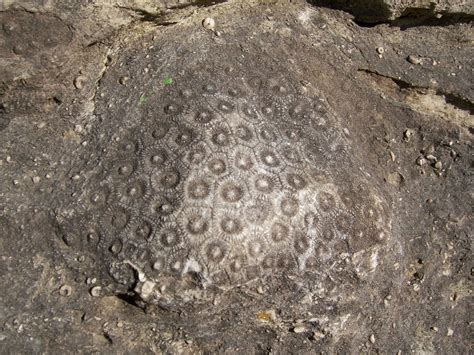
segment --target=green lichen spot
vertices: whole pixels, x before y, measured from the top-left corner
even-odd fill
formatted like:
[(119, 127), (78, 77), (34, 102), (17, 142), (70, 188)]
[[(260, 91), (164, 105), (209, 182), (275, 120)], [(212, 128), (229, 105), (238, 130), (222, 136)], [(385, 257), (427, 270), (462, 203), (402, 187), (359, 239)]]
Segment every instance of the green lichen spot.
[(147, 101), (147, 97), (145, 95), (141, 95), (139, 99), (139, 104), (145, 103)]

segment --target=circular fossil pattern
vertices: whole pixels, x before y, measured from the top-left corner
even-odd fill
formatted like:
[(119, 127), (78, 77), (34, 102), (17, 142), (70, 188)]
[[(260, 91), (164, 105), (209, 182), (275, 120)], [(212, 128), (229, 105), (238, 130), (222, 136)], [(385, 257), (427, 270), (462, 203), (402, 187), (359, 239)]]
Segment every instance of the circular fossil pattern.
[(232, 203), (240, 201), (244, 196), (244, 189), (239, 183), (233, 182), (224, 183), (220, 190), (220, 195), (222, 199), (226, 202)]
[(280, 165), (280, 161), (276, 154), (272, 151), (268, 149), (264, 149), (259, 153), (261, 161), (264, 165), (272, 168), (277, 167)]
[(151, 223), (145, 220), (139, 220), (135, 226), (133, 227), (132, 232), (133, 235), (136, 239), (145, 240), (149, 239), (152, 235), (153, 231), (153, 227)]
[(207, 124), (214, 120), (214, 115), (210, 110), (206, 109), (202, 109), (197, 112), (194, 119), (195, 119), (195, 121), (201, 124)]
[(238, 151), (235, 156), (235, 166), (239, 169), (244, 171), (248, 171), (252, 169), (254, 167), (255, 163), (253, 158), (251, 154), (245, 152), (239, 151)]
[(235, 127), (235, 134), (237, 138), (243, 141), (247, 142), (251, 141), (254, 136), (253, 132), (252, 131), (247, 125), (243, 124), (240, 124)]
[(272, 208), (271, 204), (267, 201), (263, 200), (259, 200), (254, 203), (249, 205), (245, 208), (245, 212), (246, 218), (250, 223), (255, 224), (261, 224), (268, 220), (272, 212)]
[(93, 190), (89, 195), (88, 199), (91, 205), (95, 207), (102, 207), (106, 205), (109, 200), (109, 199), (111, 192), (109, 188), (103, 186), (99, 186), (99, 187)]
[(118, 191), (120, 198), (120, 200), (126, 203), (131, 204), (136, 203), (146, 196), (147, 190), (147, 186), (144, 181), (139, 179), (135, 179), (119, 187)]
[(171, 169), (167, 170), (161, 171), (156, 171), (152, 178), (153, 186), (158, 189), (172, 189), (176, 187), (180, 182), (181, 178), (179, 171), (175, 169)]
[(275, 179), (268, 175), (266, 175), (261, 174), (256, 177), (254, 182), (256, 190), (260, 192), (268, 194), (274, 191), (276, 184)]
[(146, 153), (144, 158), (145, 160), (145, 164), (150, 166), (152, 168), (161, 168), (165, 167), (165, 163), (167, 163), (169, 159), (169, 155), (165, 149), (161, 148), (156, 148), (158, 149), (152, 149), (147, 152)]
[(322, 211), (328, 212), (332, 210), (336, 207), (336, 200), (335, 196), (331, 193), (326, 191), (321, 191), (318, 196), (318, 200), (319, 206)]
[(277, 136), (274, 130), (269, 127), (265, 126), (258, 129), (258, 134), (261, 140), (266, 143), (275, 142), (277, 141)]
[(207, 258), (207, 260), (213, 263), (220, 263), (224, 258), (226, 254), (226, 249), (223, 243), (219, 242), (215, 241), (217, 242), (212, 242), (207, 245), (206, 247), (205, 254)]
[(164, 113), (170, 115), (175, 115), (179, 114), (182, 110), (182, 107), (179, 105), (175, 103), (168, 103), (164, 108)]
[[(346, 253), (372, 248), (388, 239), (390, 210), (383, 204), (372, 180), (364, 175), (353, 173), (353, 161), (343, 154), (349, 147), (336, 116), (315, 89), (311, 94), (296, 91), (299, 84), (283, 71), (280, 78), (263, 79), (263, 73), (268, 73), (268, 69), (261, 67), (262, 73), (251, 73), (253, 68), (243, 70), (239, 63), (232, 63), (232, 74), (221, 73), (213, 59), (207, 57), (215, 66), (212, 70), (190, 58), (198, 66), (196, 71), (186, 64), (178, 75), (186, 80), (176, 80), (164, 90), (158, 90), (146, 81), (138, 81), (136, 86), (119, 87), (130, 97), (137, 96), (136, 90), (150, 93), (149, 99), (130, 109), (128, 117), (123, 116), (124, 104), (121, 99), (109, 108), (108, 100), (123, 96), (105, 77), (101, 82), (111, 94), (96, 97), (98, 107), (104, 112), (94, 134), (111, 143), (98, 153), (98, 167), (81, 194), (76, 213), (83, 209), (99, 216), (80, 232), (90, 230), (91, 247), (104, 255), (112, 277), (122, 283), (130, 283), (130, 270), (122, 261), (136, 262), (151, 279), (164, 277), (164, 283), (182, 280), (184, 273), (190, 272), (212, 282), (222, 279), (234, 285), (246, 280), (278, 274), (293, 273), (301, 275), (310, 267), (314, 271), (339, 260), (342, 251)], [(86, 234), (67, 232), (60, 237), (68, 244), (78, 246)], [(350, 186), (367, 186), (363, 193), (352, 194)], [(324, 115), (325, 127), (318, 125), (320, 115)], [(141, 78), (138, 71), (127, 76)], [(161, 70), (169, 69), (166, 60)], [(161, 58), (163, 53), (150, 51)]]
[(132, 160), (126, 159), (120, 159), (114, 162), (113, 161), (110, 171), (111, 178), (114, 180), (126, 180), (136, 171), (137, 167), (137, 162)]
[(171, 126), (169, 123), (165, 122), (159, 122), (161, 123), (152, 128), (151, 134), (154, 139), (159, 140), (163, 139), (167, 134), (169, 131), (171, 127)]
[(203, 216), (199, 214), (195, 214), (189, 216), (186, 223), (186, 230), (192, 235), (201, 235), (206, 233), (209, 229), (210, 222)]
[(180, 244), (182, 236), (182, 234), (176, 226), (167, 226), (165, 227), (159, 231), (159, 237), (161, 244), (165, 247), (174, 247)]
[(218, 110), (224, 113), (230, 113), (234, 110), (234, 106), (232, 103), (222, 100), (217, 105)]
[(221, 220), (220, 224), (221, 230), (225, 233), (230, 235), (234, 235), (239, 234), (241, 233), (243, 229), (243, 225), (241, 221), (238, 219), (239, 218), (226, 216)]
[(226, 147), (230, 145), (231, 141), (230, 137), (231, 135), (230, 131), (227, 128), (223, 127), (219, 127), (213, 130), (211, 139), (213, 144), (219, 147)]
[(297, 253), (302, 254), (306, 252), (307, 252), (310, 247), (310, 242), (309, 238), (305, 233), (299, 232), (294, 236), (294, 247)]
[(156, 198), (152, 200), (149, 206), (152, 217), (153, 216), (159, 217), (168, 216), (172, 214), (177, 210), (178, 206), (178, 205), (177, 201), (170, 198), (168, 198), (164, 196), (159, 196)]
[(304, 174), (300, 173), (288, 173), (286, 177), (286, 181), (290, 189), (298, 190), (302, 190), (306, 188), (308, 184), (308, 180), (306, 176)]
[(272, 241), (277, 242), (277, 243), (288, 239), (290, 230), (288, 226), (289, 225), (284, 224), (280, 222), (275, 222), (271, 227), (270, 233)]
[(210, 192), (210, 186), (208, 182), (203, 179), (197, 179), (190, 181), (187, 187), (187, 193), (190, 199), (199, 200), (204, 199), (209, 196)]
[(190, 163), (192, 165), (198, 165), (205, 161), (208, 155), (208, 153), (206, 149), (203, 145), (199, 145), (190, 149), (186, 154), (186, 161)]
[(115, 232), (119, 231), (124, 230), (130, 221), (131, 217), (130, 212), (126, 209), (122, 207), (118, 206), (111, 206), (103, 218), (103, 224), (106, 228)]
[(280, 205), (280, 209), (282, 214), (288, 217), (294, 217), (298, 212), (300, 207), (297, 198), (296, 198), (292, 196), (286, 196), (281, 200)]

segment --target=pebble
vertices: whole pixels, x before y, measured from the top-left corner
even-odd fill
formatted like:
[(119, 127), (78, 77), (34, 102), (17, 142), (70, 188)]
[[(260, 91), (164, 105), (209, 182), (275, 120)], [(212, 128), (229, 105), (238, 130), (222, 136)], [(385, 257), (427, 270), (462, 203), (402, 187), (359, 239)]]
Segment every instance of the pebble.
[(422, 60), (419, 58), (413, 55), (409, 55), (407, 58), (408, 62), (410, 62), (412, 64), (417, 65), (422, 63)]
[(273, 310), (269, 310), (267, 311), (262, 311), (257, 313), (257, 319), (264, 322), (271, 322), (269, 321), (275, 322), (276, 320), (276, 312)]
[(396, 158), (395, 154), (391, 151), (390, 150), (390, 155), (392, 162), (395, 162)]
[(95, 297), (99, 297), (101, 293), (102, 288), (100, 287), (102, 286), (95, 286), (91, 288), (90, 291), (91, 296)]
[(422, 157), (418, 157), (416, 161), (417, 165), (422, 166), (426, 164), (427, 162), (425, 158), (421, 156)]
[(325, 336), (325, 334), (319, 331), (315, 331), (314, 333), (313, 331), (313, 339), (316, 340), (323, 339)]
[(447, 336), (452, 336), (454, 334), (454, 330), (448, 327), (447, 334)]
[(441, 161), (437, 161), (434, 166), (436, 168), (434, 169), (441, 170), (442, 168), (442, 163)]
[(415, 133), (413, 129), (406, 129), (404, 132), (404, 136), (406, 141), (410, 141), (409, 140), (414, 134)]
[(202, 24), (205, 29), (213, 31), (215, 28), (215, 20), (212, 18), (208, 17), (203, 20)]
[(258, 286), (257, 288), (257, 292), (260, 294), (263, 294), (264, 292), (264, 290), (262, 286)]
[(427, 158), (428, 160), (436, 162), (437, 160), (437, 158), (431, 154), (429, 154), (426, 156), (426, 160)]
[(371, 334), (369, 339), (372, 344), (374, 344), (376, 339), (375, 340), (375, 335), (373, 334)]
[(32, 180), (34, 184), (36, 184), (40, 182), (40, 177), (38, 176), (34, 176), (33, 178), (32, 176)]
[(294, 327), (293, 330), (294, 333), (302, 333), (307, 331), (307, 328), (305, 326), (301, 325), (298, 325)]
[(64, 297), (68, 297), (72, 294), (72, 290), (71, 286), (67, 285), (62, 285), (59, 290), (59, 294)]
[(124, 76), (120, 78), (119, 81), (120, 84), (125, 86), (129, 79), (129, 77), (128, 76)]
[(134, 290), (143, 300), (147, 300), (153, 293), (153, 291), (156, 285), (155, 283), (149, 280), (145, 280), (144, 282), (140, 282), (135, 288)]
[(79, 76), (74, 79), (74, 86), (78, 89), (80, 90), (83, 89), (85, 81), (86, 81), (86, 77), (82, 76)]
[(6, 162), (9, 163), (13, 162), (12, 161), (12, 160), (11, 156), (7, 156), (6, 158)]

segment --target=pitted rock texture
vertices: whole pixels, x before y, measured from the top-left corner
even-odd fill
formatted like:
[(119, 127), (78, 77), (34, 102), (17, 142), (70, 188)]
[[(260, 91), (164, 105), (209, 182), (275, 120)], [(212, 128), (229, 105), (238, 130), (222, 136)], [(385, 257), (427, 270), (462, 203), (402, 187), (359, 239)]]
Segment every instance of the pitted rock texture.
[[(44, 6), (12, 6), (0, 15), (9, 25), (0, 31), (4, 62), (0, 90), (0, 279), (4, 287), (0, 304), (0, 343), (7, 353), (69, 353), (77, 350), (104, 353), (404, 353), (465, 353), (469, 346), (470, 281), (473, 277), (470, 234), (472, 227), (469, 190), (472, 149), (471, 26), (462, 24), (400, 29), (396, 24), (364, 27), (344, 12), (311, 6), (305, 1), (248, 1), (219, 2), (217, 6), (173, 10), (158, 18), (151, 13), (161, 2), (145, 2), (155, 7), (130, 9), (126, 4), (146, 4), (142, 1), (116, 2), (45, 2)], [(207, 17), (215, 19), (215, 32), (207, 31), (202, 24)], [(420, 57), (421, 63), (407, 61), (409, 55)], [(26, 51), (14, 51), (20, 39)]]
[[(390, 238), (390, 210), (383, 196), (354, 159), (341, 122), (317, 88), (310, 83), (288, 74), (269, 59), (263, 60), (258, 50), (239, 61), (230, 59), (228, 53), (239, 53), (239, 48), (230, 46), (225, 57), (212, 52), (193, 54), (183, 45), (173, 54), (174, 42), (147, 52), (131, 51), (118, 58), (101, 81), (96, 102), (97, 123), (92, 132), (91, 156), (80, 173), (88, 178), (73, 189), (79, 190), (74, 202), (58, 214), (58, 237), (68, 246), (81, 252), (86, 244), (101, 255), (100, 262), (118, 284), (133, 286), (133, 269), (144, 273), (147, 280), (153, 280), (161, 290), (155, 297), (179, 297), (180, 279), (192, 273), (206, 284), (232, 287), (257, 278), (278, 274), (293, 275), (315, 274), (314, 280), (322, 281), (338, 267), (348, 274), (367, 271), (374, 267), (366, 264)], [(74, 166), (85, 164), (82, 160), (74, 162)]]

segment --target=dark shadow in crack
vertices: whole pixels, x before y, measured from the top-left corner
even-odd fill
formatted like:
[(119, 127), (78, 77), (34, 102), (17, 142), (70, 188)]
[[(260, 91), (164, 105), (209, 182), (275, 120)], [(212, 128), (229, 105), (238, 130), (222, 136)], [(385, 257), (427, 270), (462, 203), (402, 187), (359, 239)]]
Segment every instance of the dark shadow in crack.
[(311, 4), (317, 6), (346, 11), (354, 16), (354, 23), (361, 27), (371, 28), (381, 24), (388, 24), (392, 27), (398, 27), (402, 30), (422, 26), (437, 26), (439, 27), (448, 26), (459, 23), (470, 23), (474, 21), (474, 15), (460, 12), (453, 13), (443, 12), (436, 12), (433, 4), (430, 8), (407, 8), (398, 18), (391, 20), (391, 14), (390, 10), (384, 1), (380, 0), (374, 1), (369, 6), (363, 5), (369, 1), (359, 0), (306, 0)]
[(389, 18), (391, 14), (390, 10), (383, 0), (370, 1), (370, 6), (364, 4), (369, 1), (359, 0), (307, 0), (308, 3), (316, 6), (345, 11), (353, 15), (357, 24), (363, 24), (364, 27), (372, 27), (378, 24), (386, 22)]
[(394, 27), (398, 27), (402, 30), (404, 30), (415, 27), (424, 26), (431, 26), (443, 27), (461, 23), (471, 23), (474, 19), (474, 15), (470, 15), (465, 13), (437, 13), (432, 9), (410, 8), (405, 10), (401, 16), (395, 20), (390, 22), (390, 26)]
[(227, 2), (229, 0), (197, 0), (195, 1), (191, 1), (187, 3), (171, 6), (166, 8), (171, 9), (182, 9), (191, 6), (199, 7), (199, 8), (212, 6), (223, 3)]

